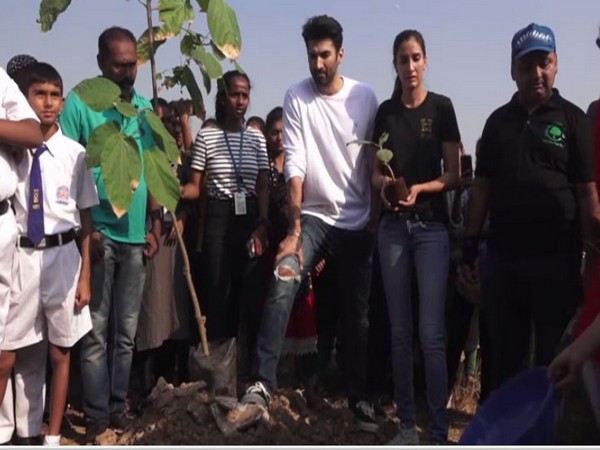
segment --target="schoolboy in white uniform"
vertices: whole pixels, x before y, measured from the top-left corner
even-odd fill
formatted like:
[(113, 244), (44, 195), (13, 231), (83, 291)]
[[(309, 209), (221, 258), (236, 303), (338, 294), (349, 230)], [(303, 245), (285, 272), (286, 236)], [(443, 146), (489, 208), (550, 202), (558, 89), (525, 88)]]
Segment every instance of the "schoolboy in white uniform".
[[(37, 118), (27, 101), (14, 82), (1, 67), (0, 69), (0, 343), (3, 339), (6, 316), (8, 311), (10, 284), (12, 277), (12, 258), (16, 236), (16, 227), (14, 217), (10, 209), (9, 199), (15, 191), (17, 182), (13, 167), (13, 163), (9, 148), (15, 146), (18, 153), (18, 147), (36, 147), (42, 143), (42, 138)], [(0, 385), (0, 402), (4, 396), (4, 390)]]
[[(40, 119), (45, 144), (27, 152), (17, 167), (18, 185), (14, 200), (15, 212), (19, 234), (15, 262), (15, 275), (13, 279), (10, 306), (0, 363), (2, 369), (14, 362), (16, 350), (33, 344), (42, 340), (47, 329), (53, 372), (49, 427), (44, 443), (50, 445), (60, 445), (60, 432), (67, 394), (69, 371), (70, 348), (92, 328), (88, 304), (90, 296), (90, 235), (92, 230), (90, 208), (98, 203), (95, 184), (85, 162), (85, 149), (79, 144), (63, 135), (56, 121), (63, 105), (62, 80), (54, 68), (48, 64), (37, 63), (24, 69), (28, 75), (21, 79), (21, 89), (27, 92), (28, 100)], [(81, 256), (76, 244), (76, 230), (81, 226)], [(0, 376), (4, 379), (9, 374), (2, 370)], [(42, 402), (42, 398), (29, 400)]]

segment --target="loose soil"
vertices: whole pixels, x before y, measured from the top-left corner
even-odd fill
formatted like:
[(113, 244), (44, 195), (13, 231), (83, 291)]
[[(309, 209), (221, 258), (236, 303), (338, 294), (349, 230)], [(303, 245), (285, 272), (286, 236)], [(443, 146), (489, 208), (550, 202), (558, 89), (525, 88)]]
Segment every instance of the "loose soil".
[[(393, 403), (384, 404), (377, 417), (381, 429), (375, 434), (362, 432), (356, 427), (353, 415), (347, 407), (345, 399), (338, 393), (325, 392), (318, 394), (294, 388), (290, 378), (284, 375), (281, 382), (284, 387), (275, 394), (270, 407), (257, 422), (246, 429), (225, 434), (219, 429), (215, 417), (222, 419), (227, 415), (227, 401), (221, 400), (220, 405), (209, 395), (204, 382), (194, 382), (175, 387), (161, 379), (140, 409), (142, 413), (132, 419), (130, 425), (120, 433), (110, 430), (99, 437), (97, 444), (108, 445), (383, 445), (396, 434), (397, 424)], [(600, 444), (600, 435), (594, 424), (589, 405), (581, 389), (577, 388), (567, 398), (565, 404), (565, 420), (560, 424), (558, 438), (560, 444)], [(477, 379), (472, 380), (460, 379), (455, 388), (449, 404), (451, 426), (449, 434), (449, 444), (456, 443), (476, 410), (479, 393), (479, 384)], [(67, 414), (61, 445), (85, 445), (83, 419), (80, 412), (70, 409)], [(426, 422), (426, 407), (424, 399), (417, 398), (419, 432), (421, 443), (427, 443)]]

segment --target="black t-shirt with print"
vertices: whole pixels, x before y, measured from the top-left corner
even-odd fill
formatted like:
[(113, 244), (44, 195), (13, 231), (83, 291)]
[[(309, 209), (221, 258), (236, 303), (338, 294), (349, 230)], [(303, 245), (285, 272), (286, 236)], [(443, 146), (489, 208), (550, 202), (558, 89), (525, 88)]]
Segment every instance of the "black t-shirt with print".
[[(442, 142), (460, 142), (460, 135), (453, 105), (449, 98), (429, 91), (426, 98), (419, 107), (412, 109), (405, 107), (399, 99), (393, 97), (381, 104), (376, 115), (373, 139), (376, 143), (384, 132), (389, 133), (389, 139), (384, 146), (392, 151), (394, 155), (390, 163), (396, 177), (404, 177), (407, 187), (431, 181), (442, 175)], [(448, 223), (448, 213), (443, 193), (420, 193), (413, 209), (424, 220)]]
[(575, 190), (575, 185), (594, 181), (594, 155), (591, 124), (583, 111), (563, 98), (555, 89), (551, 99), (530, 114), (519, 102), (516, 93), (510, 102), (496, 110), (488, 119), (483, 131), (476, 168), (476, 175), (490, 179), (490, 246), (506, 251), (515, 250), (521, 252), (525, 249), (553, 252), (563, 240), (577, 241), (579, 236), (579, 211)]

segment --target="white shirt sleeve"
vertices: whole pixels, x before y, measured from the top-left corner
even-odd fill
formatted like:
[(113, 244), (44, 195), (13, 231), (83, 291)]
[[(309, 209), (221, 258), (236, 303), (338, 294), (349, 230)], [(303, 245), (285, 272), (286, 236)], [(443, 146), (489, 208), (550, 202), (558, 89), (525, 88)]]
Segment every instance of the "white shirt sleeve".
[(1, 67), (0, 70), (0, 84), (1, 106), (1, 114), (0, 118), (16, 121), (27, 119), (32, 119), (39, 122), (39, 120), (37, 116), (30, 106), (26, 98), (15, 83)]
[(300, 177), (303, 181), (306, 173), (306, 144), (304, 140), (301, 123), (301, 114), (294, 94), (289, 89), (285, 97), (283, 107), (283, 143), (285, 154), (285, 163), (284, 170), (286, 181), (294, 177)]
[(77, 176), (77, 182), (78, 184), (76, 201), (78, 210), (86, 209), (96, 205), (99, 203), (96, 185), (91, 170), (88, 169), (86, 163), (85, 152), (83, 151), (78, 154), (75, 168)]

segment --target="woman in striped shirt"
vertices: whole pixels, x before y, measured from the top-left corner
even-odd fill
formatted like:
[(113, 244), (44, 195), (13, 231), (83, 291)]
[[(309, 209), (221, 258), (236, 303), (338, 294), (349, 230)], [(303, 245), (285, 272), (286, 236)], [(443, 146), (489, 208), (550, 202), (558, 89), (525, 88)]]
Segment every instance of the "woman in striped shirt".
[[(244, 118), (249, 104), (250, 84), (247, 75), (237, 71), (229, 71), (219, 80), (216, 98), (216, 119), (219, 127), (201, 129), (193, 145), (190, 182), (181, 188), (181, 194), (183, 199), (195, 199), (202, 195), (208, 197), (201, 262), (200, 285), (202, 309), (207, 318), (208, 339), (235, 337), (240, 329), (245, 343), (241, 348), (242, 352), (252, 354), (259, 322), (264, 292), (264, 260), (262, 256), (267, 246), (268, 210), (268, 181), (269, 165), (264, 137), (258, 130), (244, 127)], [(205, 192), (200, 192), (204, 176), (206, 180)]]

